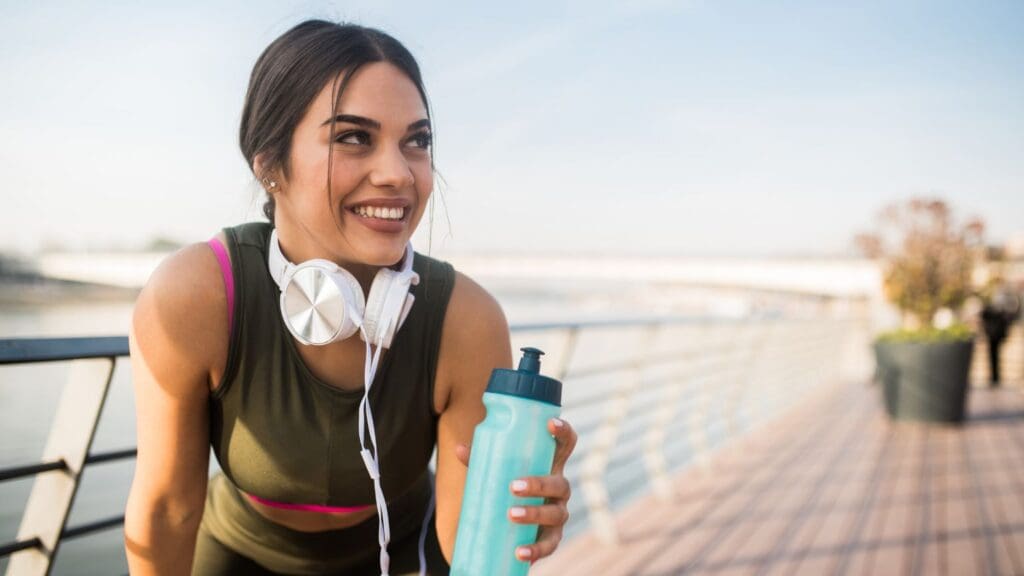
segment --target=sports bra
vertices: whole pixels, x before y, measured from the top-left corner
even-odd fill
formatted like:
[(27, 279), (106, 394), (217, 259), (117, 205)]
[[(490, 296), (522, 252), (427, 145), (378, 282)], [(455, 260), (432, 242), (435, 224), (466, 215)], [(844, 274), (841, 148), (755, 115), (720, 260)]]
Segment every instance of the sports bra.
[[(363, 392), (340, 390), (318, 379), (306, 366), (280, 316), (278, 290), (266, 266), (271, 224), (251, 223), (224, 229), (227, 246), (214, 239), (209, 242), (221, 266), (227, 293), (231, 336), (225, 373), (210, 398), (210, 441), (220, 466), (232, 483), (256, 501), (276, 507), (326, 512), (348, 512), (374, 505), (373, 485), (360, 458), (357, 431), (357, 408)], [(388, 353), (383, 356), (369, 396), (376, 425), (382, 487), (389, 501), (405, 493), (424, 474), (436, 443), (437, 414), (434, 409), (433, 390), (443, 321), (454, 282), (454, 269), (448, 264), (416, 253), (413, 266), (422, 281), (411, 289), (416, 301)]]

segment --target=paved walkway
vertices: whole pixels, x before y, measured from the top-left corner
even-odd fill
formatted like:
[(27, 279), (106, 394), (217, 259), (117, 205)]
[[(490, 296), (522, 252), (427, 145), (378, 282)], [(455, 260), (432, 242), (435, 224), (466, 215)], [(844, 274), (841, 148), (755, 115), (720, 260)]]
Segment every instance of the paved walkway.
[(874, 387), (854, 386), (819, 397), (776, 422), (720, 451), (705, 469), (689, 469), (676, 479), (677, 496), (670, 502), (645, 497), (619, 514), (620, 544), (608, 546), (586, 534), (562, 546), (556, 555), (535, 565), (530, 576), (576, 575), (767, 574), (866, 574), (1024, 574), (1024, 392), (1020, 389), (972, 389), (969, 400), (970, 420), (962, 427), (891, 424), (884, 415)]

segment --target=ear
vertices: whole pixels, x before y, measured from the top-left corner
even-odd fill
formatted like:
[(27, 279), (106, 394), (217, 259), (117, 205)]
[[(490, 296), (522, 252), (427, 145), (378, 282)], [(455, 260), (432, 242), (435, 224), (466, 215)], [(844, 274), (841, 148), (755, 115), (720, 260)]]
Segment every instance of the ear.
[(265, 155), (262, 153), (260, 153), (255, 155), (251, 168), (254, 175), (256, 176), (257, 180), (261, 180), (264, 175), (265, 167)]
[(261, 153), (254, 157), (252, 169), (260, 185), (270, 194), (275, 194), (283, 189), (283, 179), (278, 169), (268, 169), (265, 160), (265, 154)]

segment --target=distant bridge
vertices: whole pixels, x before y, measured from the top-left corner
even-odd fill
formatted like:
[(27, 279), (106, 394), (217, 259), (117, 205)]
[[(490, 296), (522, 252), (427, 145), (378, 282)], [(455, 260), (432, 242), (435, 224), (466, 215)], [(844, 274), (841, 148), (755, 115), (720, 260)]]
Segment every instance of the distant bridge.
[[(446, 258), (459, 269), (474, 277), (502, 280), (541, 280), (622, 281), (713, 286), (848, 297), (876, 297), (881, 286), (881, 272), (877, 262), (863, 259), (791, 258), (665, 257), (546, 256), (526, 255), (508, 256), (454, 255)], [(35, 262), (40, 272), (48, 277), (134, 288), (142, 286), (167, 252), (136, 253), (46, 254)]]

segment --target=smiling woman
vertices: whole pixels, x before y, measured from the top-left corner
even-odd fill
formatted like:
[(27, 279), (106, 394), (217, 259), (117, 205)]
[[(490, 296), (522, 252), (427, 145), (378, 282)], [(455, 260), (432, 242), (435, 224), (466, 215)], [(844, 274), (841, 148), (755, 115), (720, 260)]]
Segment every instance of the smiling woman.
[[(434, 173), (429, 106), (416, 61), (398, 41), (380, 31), (359, 26), (308, 20), (285, 33), (267, 48), (253, 69), (242, 117), (240, 143), (244, 157), (269, 196), (263, 210), (269, 220), (226, 228), (209, 241), (184, 248), (163, 262), (137, 299), (130, 339), (138, 421), (138, 461), (126, 513), (126, 548), (132, 574), (359, 574), (415, 571), (446, 575), (454, 544), (473, 429), (485, 414), (481, 396), (492, 369), (512, 365), (508, 326), (500, 307), (486, 291), (448, 264), (414, 252), (410, 242), (432, 192)], [(515, 551), (522, 562), (551, 555), (561, 538), (570, 488), (560, 472), (576, 441), (571, 425), (552, 422), (548, 427), (558, 443), (553, 475), (526, 480), (515, 496), (546, 498), (508, 521), (542, 526), (537, 542)], [(207, 479), (210, 446), (223, 472)], [(436, 449), (436, 479), (427, 465)]]

